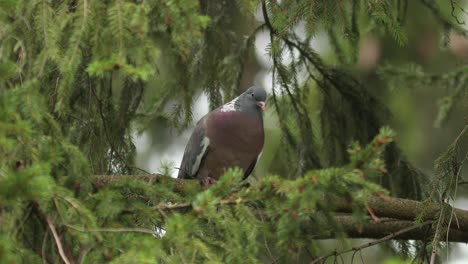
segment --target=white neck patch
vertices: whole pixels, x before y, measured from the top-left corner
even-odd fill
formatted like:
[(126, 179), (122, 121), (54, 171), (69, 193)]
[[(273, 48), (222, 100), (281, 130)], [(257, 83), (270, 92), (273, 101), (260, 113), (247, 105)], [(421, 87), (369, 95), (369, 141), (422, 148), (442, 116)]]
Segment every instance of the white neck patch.
[(236, 101), (240, 98), (238, 97), (235, 98), (231, 101), (222, 106), (220, 110), (221, 112), (225, 112), (238, 111), (235, 109), (235, 105)]

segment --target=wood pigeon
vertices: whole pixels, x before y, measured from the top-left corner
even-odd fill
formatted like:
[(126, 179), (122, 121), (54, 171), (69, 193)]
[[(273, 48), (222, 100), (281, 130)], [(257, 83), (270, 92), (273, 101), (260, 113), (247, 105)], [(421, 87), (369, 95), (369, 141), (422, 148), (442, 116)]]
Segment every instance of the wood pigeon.
[(185, 149), (184, 155), (180, 167), (178, 178), (182, 179), (187, 178), (193, 178), (200, 179), (205, 186), (213, 184), (225, 171), (228, 168), (237, 166), (244, 170), (244, 179), (252, 173), (263, 147), (264, 141), (264, 133), (262, 113), (265, 109), (265, 103), (267, 95), (264, 89), (257, 86), (253, 86), (236, 98), (224, 105), (208, 113), (198, 121)]

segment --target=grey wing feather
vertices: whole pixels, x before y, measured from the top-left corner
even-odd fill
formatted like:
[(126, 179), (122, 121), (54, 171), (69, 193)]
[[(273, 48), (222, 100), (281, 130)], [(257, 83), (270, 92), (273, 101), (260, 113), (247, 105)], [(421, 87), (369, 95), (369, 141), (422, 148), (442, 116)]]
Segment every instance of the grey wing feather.
[(244, 173), (243, 180), (244, 180), (252, 173), (255, 168), (257, 163), (261, 156), (263, 151), (261, 151), (259, 155), (258, 155), (256, 159), (255, 158)]
[(178, 175), (178, 179), (191, 178), (196, 178), (197, 174), (202, 162), (208, 151), (209, 140), (206, 136), (205, 129), (206, 131), (205, 122), (206, 116), (198, 121), (196, 126), (189, 140), (185, 149), (183, 158), (180, 167)]
[(242, 180), (245, 180), (253, 171), (256, 165), (257, 161), (257, 159), (255, 159), (249, 166), (245, 172)]

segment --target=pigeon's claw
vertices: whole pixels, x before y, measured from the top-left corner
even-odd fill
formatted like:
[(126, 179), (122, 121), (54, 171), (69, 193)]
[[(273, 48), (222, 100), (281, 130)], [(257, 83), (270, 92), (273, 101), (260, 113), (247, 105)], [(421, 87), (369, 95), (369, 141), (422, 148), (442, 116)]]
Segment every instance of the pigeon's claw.
[(208, 176), (206, 178), (205, 176), (202, 180), (202, 183), (203, 187), (208, 187), (215, 184), (217, 181), (214, 179)]

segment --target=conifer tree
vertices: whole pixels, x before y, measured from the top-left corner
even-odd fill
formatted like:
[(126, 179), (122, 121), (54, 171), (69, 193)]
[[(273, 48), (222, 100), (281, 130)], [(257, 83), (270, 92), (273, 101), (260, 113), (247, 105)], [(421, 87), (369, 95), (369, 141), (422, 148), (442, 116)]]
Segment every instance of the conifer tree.
[[(354, 262), (362, 252), (362, 259), (373, 258), (361, 251), (369, 247), (390, 253), (394, 260), (441, 263), (452, 242), (468, 242), (468, 212), (454, 207), (454, 200), (466, 187), (463, 165), (467, 157), (467, 103), (468, 71), (466, 49), (467, 1), (405, 0), (296, 0), (292, 1), (126, 0), (0, 0), (0, 263), (327, 263), (331, 261)], [(268, 130), (264, 158), (263, 169), (245, 184), (240, 169), (232, 168), (213, 186), (204, 189), (194, 180), (170, 179), (168, 169), (157, 175), (147, 173), (136, 166), (135, 131), (153, 131), (153, 141), (162, 142), (168, 130), (181, 132), (192, 124), (194, 99), (202, 93), (207, 95), (212, 109), (231, 99), (252, 84), (253, 74), (260, 68), (255, 58), (255, 40), (263, 33), (269, 45), (262, 51), (271, 61), (271, 90), (267, 120), (275, 125)], [(402, 134), (396, 135), (394, 127), (399, 113), (389, 98), (419, 90), (428, 89), (437, 101), (426, 107), (435, 113), (426, 129), (444, 139), (421, 143), (439, 149), (439, 157), (422, 163), (435, 165), (433, 170), (422, 170), (408, 158)], [(362, 54), (377, 46), (386, 61), (365, 62)], [(320, 38), (326, 39), (329, 52), (319, 52), (311, 43)], [(373, 242), (349, 247), (351, 238), (372, 238)], [(331, 238), (341, 249), (330, 249), (322, 242)], [(436, 57), (439, 64), (426, 62)]]

